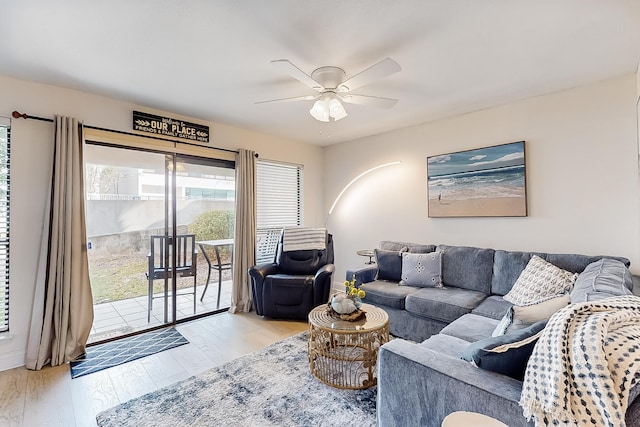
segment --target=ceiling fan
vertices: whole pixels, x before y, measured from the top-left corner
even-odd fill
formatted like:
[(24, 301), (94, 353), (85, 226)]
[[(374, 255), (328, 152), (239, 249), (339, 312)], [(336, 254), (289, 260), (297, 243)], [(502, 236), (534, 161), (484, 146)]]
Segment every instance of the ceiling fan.
[(311, 95), (277, 99), (255, 102), (259, 104), (272, 102), (303, 101), (317, 100), (309, 112), (316, 119), (323, 122), (329, 122), (331, 118), (335, 121), (346, 117), (347, 113), (340, 101), (348, 103), (374, 106), (384, 108), (391, 108), (397, 103), (397, 99), (350, 93), (351, 91), (398, 72), (402, 69), (399, 64), (392, 59), (388, 57), (346, 80), (345, 70), (335, 66), (325, 66), (318, 68), (308, 75), (288, 60), (284, 59), (270, 61), (273, 65), (292, 77), (318, 92), (318, 95)]

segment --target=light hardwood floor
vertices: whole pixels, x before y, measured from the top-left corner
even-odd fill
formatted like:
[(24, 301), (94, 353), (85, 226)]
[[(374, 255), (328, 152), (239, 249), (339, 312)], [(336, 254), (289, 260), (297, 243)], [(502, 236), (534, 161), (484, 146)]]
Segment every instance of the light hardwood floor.
[(47, 367), (40, 371), (31, 371), (21, 368), (0, 372), (0, 426), (23, 426), (27, 427), (48, 426), (96, 426), (95, 415), (105, 409), (199, 373), (308, 329), (306, 322), (272, 320), (260, 318), (254, 312), (247, 314), (220, 314), (183, 324), (176, 327), (191, 343), (112, 368), (71, 380), (69, 366)]

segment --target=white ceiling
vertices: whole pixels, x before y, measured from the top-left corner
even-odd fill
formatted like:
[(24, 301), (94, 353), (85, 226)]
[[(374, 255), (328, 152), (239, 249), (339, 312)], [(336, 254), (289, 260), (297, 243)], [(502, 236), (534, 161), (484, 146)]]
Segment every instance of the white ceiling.
[[(640, 0), (226, 0), (112, 0), (108, 1), (66, 0), (18, 0), (2, 2), (0, 13), (0, 74), (95, 93), (197, 118), (264, 132), (324, 146), (358, 138), (636, 72), (640, 55)], [(400, 101), (390, 110), (346, 104), (349, 116), (338, 122), (320, 123), (308, 114), (312, 101), (259, 104), (255, 101), (315, 94), (313, 90), (279, 71), (269, 61), (286, 58), (308, 74), (324, 64), (343, 67), (348, 77), (389, 56), (399, 63), (403, 71), (356, 90), (361, 94), (396, 98)]]

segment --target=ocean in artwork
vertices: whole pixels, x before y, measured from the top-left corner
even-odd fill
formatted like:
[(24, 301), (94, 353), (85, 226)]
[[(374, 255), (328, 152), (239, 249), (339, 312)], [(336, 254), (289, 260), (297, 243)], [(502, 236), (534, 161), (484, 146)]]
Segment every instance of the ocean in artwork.
[(511, 197), (517, 197), (524, 196), (525, 176), (525, 165), (507, 167), (485, 170), (465, 172), (429, 177), (429, 198), (443, 200), (478, 198)]
[(427, 162), (427, 182), (430, 216), (526, 216), (525, 171), (524, 141), (514, 143), (430, 157)]

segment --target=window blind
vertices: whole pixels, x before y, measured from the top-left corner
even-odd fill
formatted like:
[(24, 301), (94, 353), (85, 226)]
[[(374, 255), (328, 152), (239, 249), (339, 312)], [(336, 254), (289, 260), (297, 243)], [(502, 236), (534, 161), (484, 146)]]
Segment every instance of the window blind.
[(297, 226), (302, 224), (303, 200), (303, 166), (259, 160), (257, 164), (257, 228), (281, 228), (287, 226)]
[(263, 160), (258, 160), (256, 166), (257, 206), (257, 231), (256, 262), (260, 263), (273, 261), (279, 237), (279, 232), (283, 227), (303, 225), (303, 167), (299, 165), (289, 164)]
[(1, 118), (0, 121), (0, 332), (5, 332), (9, 330), (9, 219), (10, 177), (9, 173), (10, 169), (10, 128), (8, 119)]

